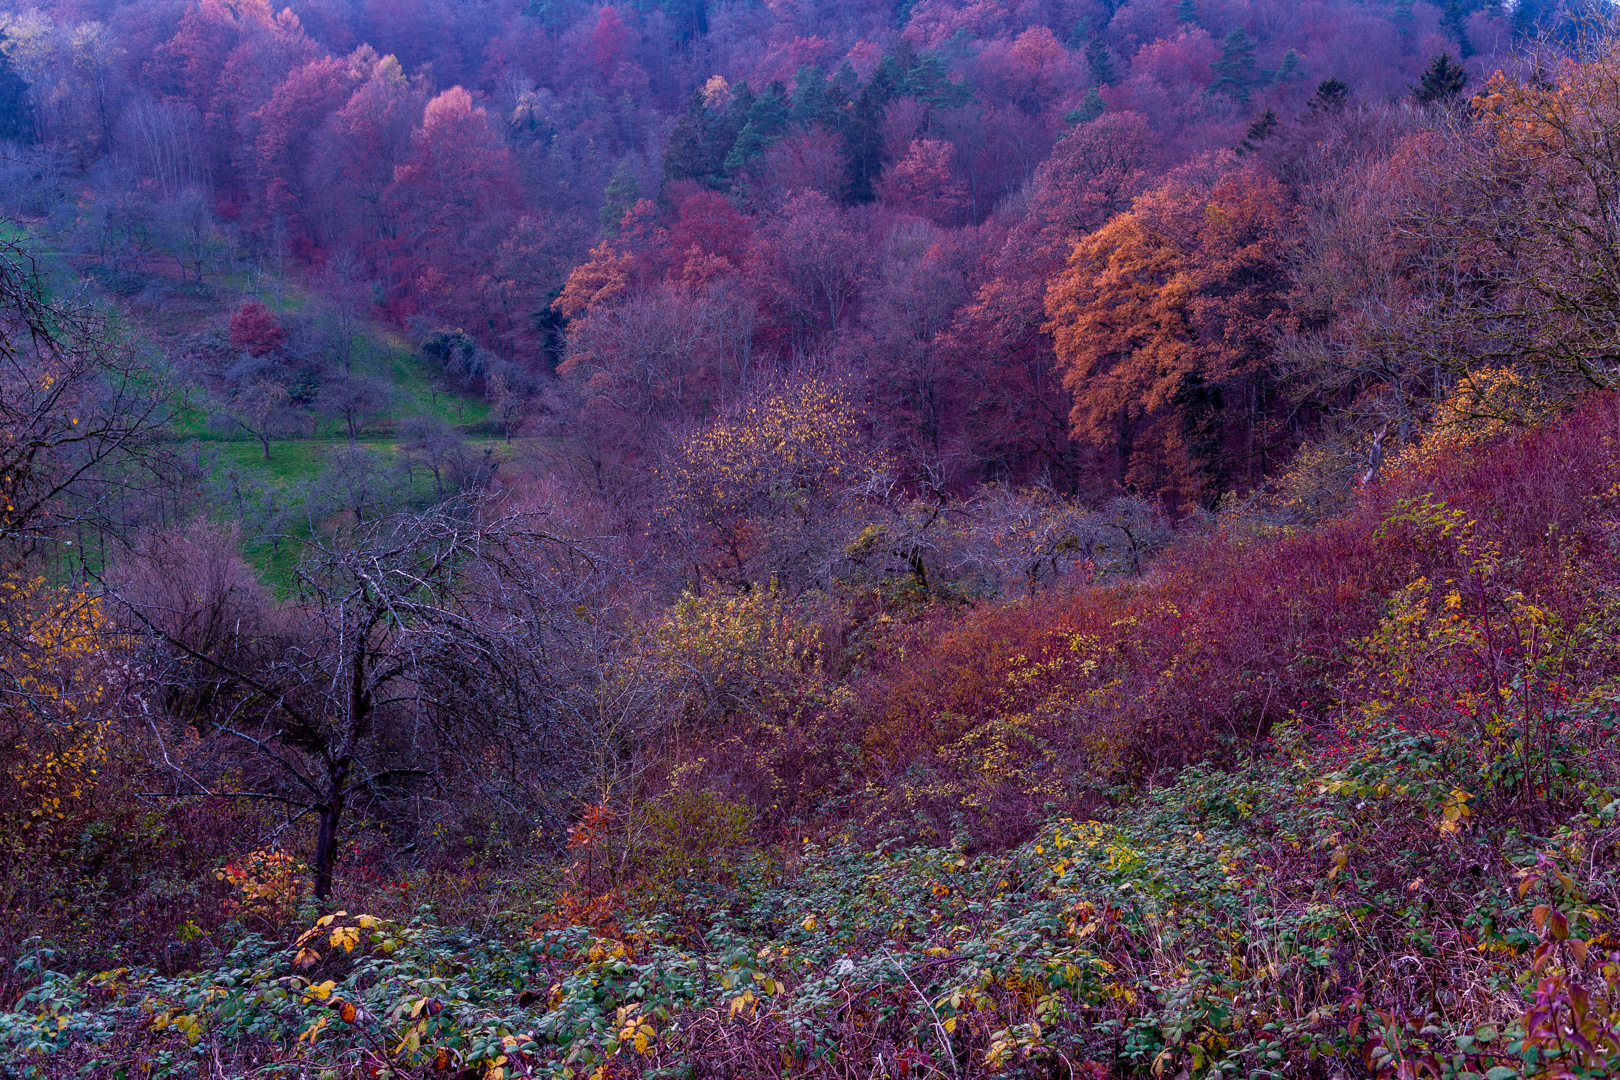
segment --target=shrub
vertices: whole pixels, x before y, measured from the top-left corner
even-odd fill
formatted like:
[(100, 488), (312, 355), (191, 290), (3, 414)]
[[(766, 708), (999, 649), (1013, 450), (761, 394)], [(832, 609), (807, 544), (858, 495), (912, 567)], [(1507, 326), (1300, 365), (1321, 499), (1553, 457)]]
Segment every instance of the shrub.
[(232, 347), (246, 352), (255, 357), (262, 357), (276, 350), (287, 340), (288, 332), (283, 328), (273, 312), (260, 301), (248, 300), (242, 303), (230, 317), (229, 322), (230, 343)]

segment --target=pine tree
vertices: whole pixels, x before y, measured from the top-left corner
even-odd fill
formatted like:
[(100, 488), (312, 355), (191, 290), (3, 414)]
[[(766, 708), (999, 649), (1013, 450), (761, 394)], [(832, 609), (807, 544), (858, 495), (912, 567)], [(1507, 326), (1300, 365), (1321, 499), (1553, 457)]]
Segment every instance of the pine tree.
[(830, 126), (835, 125), (843, 103), (836, 88), (826, 77), (821, 67), (813, 64), (800, 66), (794, 78), (794, 93), (790, 108), (790, 120), (797, 124), (821, 123)]
[(1244, 138), (1235, 150), (1240, 156), (1254, 151), (1266, 140), (1274, 134), (1280, 125), (1280, 121), (1274, 110), (1269, 107), (1248, 125)]
[(1350, 102), (1350, 86), (1338, 78), (1330, 78), (1319, 83), (1314, 94), (1307, 104), (1307, 108), (1310, 113), (1331, 116), (1341, 114)]
[(677, 40), (684, 42), (708, 32), (708, 13), (706, 0), (661, 0), (659, 7), (677, 31)]
[(1179, 22), (1195, 26), (1198, 22), (1198, 15), (1196, 0), (1179, 0), (1176, 9), (1176, 16)]
[(790, 107), (785, 86), (781, 81), (773, 81), (762, 93), (753, 99), (742, 119), (743, 125), (724, 163), (724, 174), (733, 178), (746, 169), (784, 135), (788, 123)]
[(1465, 70), (1458, 64), (1449, 53), (1441, 53), (1435, 57), (1424, 73), (1418, 86), (1413, 89), (1413, 96), (1418, 103), (1424, 105), (1449, 103), (1457, 98), (1466, 86), (1468, 77)]
[(707, 171), (703, 151), (707, 111), (700, 88), (692, 94), (685, 112), (677, 122), (665, 146), (664, 169), (667, 181), (702, 177)]
[(724, 164), (737, 135), (727, 114), (710, 109), (701, 87), (693, 92), (685, 112), (672, 131), (665, 149), (664, 168), (666, 181), (691, 179), (717, 189), (724, 184)]
[(1097, 85), (1112, 85), (1117, 81), (1118, 77), (1110, 54), (1100, 37), (1093, 36), (1086, 46), (1085, 58), (1092, 76)]
[(548, 30), (555, 31), (561, 28), (569, 13), (565, 5), (557, 0), (529, 0), (522, 14), (539, 22)]
[(1556, 0), (1519, 0), (1513, 6), (1510, 18), (1510, 25), (1516, 35), (1526, 38), (1534, 38), (1542, 36), (1552, 29), (1557, 19), (1559, 5)]
[(1411, 48), (1411, 43), (1414, 33), (1414, 21), (1413, 0), (1396, 0), (1390, 17), (1395, 26), (1402, 45), (1403, 52), (1409, 52)]
[(1281, 83), (1296, 77), (1299, 73), (1300, 58), (1295, 50), (1289, 49), (1284, 55), (1275, 74), (1275, 81)]
[(639, 196), (639, 187), (635, 176), (629, 167), (627, 160), (621, 160), (606, 189), (604, 203), (599, 213), (599, 222), (602, 234), (608, 237), (616, 237), (620, 231), (624, 215), (635, 203)]
[(972, 88), (964, 82), (953, 82), (942, 59), (932, 52), (918, 52), (907, 42), (901, 41), (892, 52), (883, 57), (874, 71), (870, 83), (883, 105), (899, 97), (906, 97), (942, 108), (951, 108), (967, 104), (972, 98)]
[(847, 178), (844, 199), (850, 206), (875, 200), (875, 184), (883, 165), (881, 122), (884, 110), (878, 91), (870, 85), (863, 88), (845, 117), (843, 132), (847, 169)]
[(1071, 125), (1076, 125), (1088, 123), (1102, 116), (1107, 108), (1096, 87), (1091, 87), (1088, 91), (1080, 106), (1064, 115), (1064, 122)]
[(1249, 96), (1249, 91), (1255, 80), (1255, 52), (1253, 43), (1249, 41), (1243, 28), (1239, 27), (1229, 32), (1223, 44), (1221, 58), (1210, 66), (1216, 74), (1209, 88), (1210, 93), (1224, 93), (1240, 103), (1247, 103)]

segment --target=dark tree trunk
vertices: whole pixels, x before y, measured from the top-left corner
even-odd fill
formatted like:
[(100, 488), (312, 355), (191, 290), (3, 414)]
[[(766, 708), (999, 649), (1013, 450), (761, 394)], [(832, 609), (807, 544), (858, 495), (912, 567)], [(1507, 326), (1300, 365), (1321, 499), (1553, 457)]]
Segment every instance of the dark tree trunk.
[(315, 857), (315, 898), (325, 901), (331, 890), (338, 847), (338, 830), (346, 803), (348, 783), (355, 755), (365, 731), (373, 701), (366, 684), (367, 635), (363, 632), (351, 658), (350, 698), (348, 705), (349, 722), (340, 742), (329, 759), (327, 786), (324, 802), (316, 807), (319, 814), (319, 827)]
[(319, 814), (319, 827), (314, 862), (315, 875), (314, 897), (322, 902), (328, 898), (333, 881), (338, 830), (346, 799), (345, 786), (349, 769), (348, 762), (343, 762), (335, 768), (330, 779), (326, 801), (316, 807)]

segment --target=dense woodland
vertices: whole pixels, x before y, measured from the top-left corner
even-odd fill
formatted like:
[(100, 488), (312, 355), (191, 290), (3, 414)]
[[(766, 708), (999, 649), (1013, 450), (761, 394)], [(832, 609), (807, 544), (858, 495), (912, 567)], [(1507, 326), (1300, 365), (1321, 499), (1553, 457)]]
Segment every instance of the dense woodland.
[(729, 1077), (1580, 1078), (1620, 1072), (1620, 46), (1607, 6), (1558, 0), (902, 0), (48, 0), (0, 17), (0, 1078)]

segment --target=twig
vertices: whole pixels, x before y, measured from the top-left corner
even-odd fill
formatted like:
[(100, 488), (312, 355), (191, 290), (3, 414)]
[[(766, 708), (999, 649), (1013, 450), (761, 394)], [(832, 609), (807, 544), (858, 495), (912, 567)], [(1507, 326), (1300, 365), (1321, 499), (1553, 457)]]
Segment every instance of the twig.
[(914, 982), (904, 966), (885, 947), (884, 954), (899, 970), (906, 981), (918, 995), (933, 1016), (935, 1028), (952, 1068), (953, 1074), (960, 1077), (960, 1072), (949, 1036), (933, 1004)]

